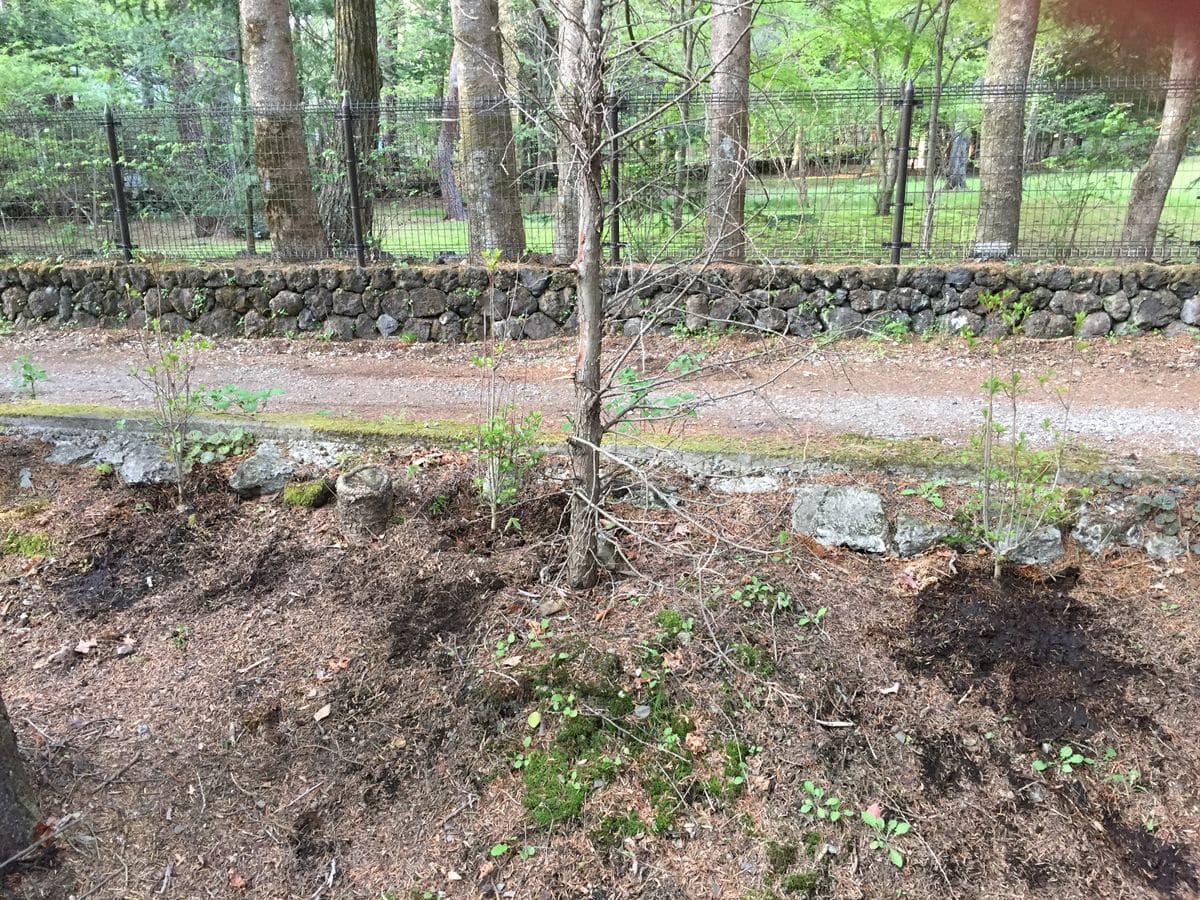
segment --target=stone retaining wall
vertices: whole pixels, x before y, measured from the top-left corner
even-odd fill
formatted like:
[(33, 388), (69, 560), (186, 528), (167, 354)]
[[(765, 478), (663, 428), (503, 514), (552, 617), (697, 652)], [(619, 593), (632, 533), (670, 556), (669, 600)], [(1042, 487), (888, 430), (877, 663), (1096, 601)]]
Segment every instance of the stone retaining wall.
[[(497, 270), (491, 287), (484, 267), (465, 265), (414, 267), (203, 267), (168, 265), (29, 264), (0, 269), (0, 312), (18, 326), (140, 326), (148, 316), (159, 317), (170, 330), (191, 329), (211, 335), (309, 335), (338, 340), (383, 338), (453, 342), (480, 338), (485, 319), (505, 338), (544, 338), (574, 330), (575, 273), (563, 268), (507, 267)], [(628, 334), (648, 329), (739, 327), (803, 336), (829, 331), (873, 331), (893, 322), (919, 333), (934, 330), (991, 335), (1007, 332), (1007, 327), (981, 303), (988, 292), (1027, 296), (1034, 310), (1022, 328), (1027, 335), (1040, 338), (1067, 337), (1075, 331), (1078, 315), (1082, 337), (1157, 331), (1200, 336), (1200, 266), (1135, 265), (1119, 268), (990, 265), (939, 267), (716, 267), (701, 271), (633, 267), (610, 271), (605, 279), (606, 311), (614, 329)]]

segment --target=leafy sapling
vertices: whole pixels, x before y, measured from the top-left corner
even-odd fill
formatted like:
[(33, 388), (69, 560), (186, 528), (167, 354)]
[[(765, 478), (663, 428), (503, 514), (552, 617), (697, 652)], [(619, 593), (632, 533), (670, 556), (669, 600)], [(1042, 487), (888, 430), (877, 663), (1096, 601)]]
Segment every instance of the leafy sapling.
[(45, 370), (28, 356), (23, 354), (17, 357), (13, 364), (14, 382), (18, 390), (27, 391), (32, 400), (37, 398), (37, 385), (47, 380), (48, 376)]

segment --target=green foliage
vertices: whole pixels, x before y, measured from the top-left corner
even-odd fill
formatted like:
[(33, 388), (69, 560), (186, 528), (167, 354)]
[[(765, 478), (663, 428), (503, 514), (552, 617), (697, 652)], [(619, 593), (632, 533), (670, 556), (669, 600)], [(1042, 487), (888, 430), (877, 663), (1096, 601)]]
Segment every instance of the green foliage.
[(255, 439), (252, 433), (238, 426), (227, 431), (204, 432), (196, 429), (190, 430), (185, 437), (185, 461), (189, 470), (194, 464), (207, 465), (222, 462), (232, 456), (237, 456), (247, 452), (254, 443)]
[(647, 831), (647, 826), (638, 813), (631, 809), (623, 815), (606, 815), (595, 828), (589, 832), (589, 837), (597, 850), (603, 852), (619, 846), (624, 838), (634, 838)]
[(764, 606), (773, 611), (782, 611), (790, 608), (792, 604), (792, 599), (789, 593), (781, 589), (777, 589), (756, 576), (751, 576), (741, 587), (734, 589), (731, 593), (731, 598), (742, 605), (745, 609), (750, 609), (757, 605)]
[(690, 640), (692, 630), (694, 626), (694, 619), (690, 617), (685, 617), (676, 610), (663, 610), (656, 615), (655, 622), (661, 630), (655, 638), (656, 643), (664, 649), (672, 649)]
[(939, 509), (944, 508), (945, 503), (940, 491), (947, 483), (944, 478), (921, 482), (917, 487), (907, 487), (901, 490), (900, 494), (906, 496), (917, 496)]
[(541, 459), (542, 454), (537, 445), (542, 419), (541, 412), (530, 412), (523, 418), (519, 418), (515, 405), (510, 404), (501, 407), (497, 412), (481, 425), (473, 448), (483, 468), (483, 474), (474, 480), (483, 501), (493, 510), (493, 529), (496, 528), (497, 510), (511, 505), (518, 500), (524, 480)]
[(16, 529), (9, 529), (0, 543), (0, 555), (16, 555), (28, 558), (47, 555), (50, 550), (50, 539), (45, 533), (32, 531), (27, 532)]
[(187, 649), (190, 638), (190, 630), (187, 624), (181, 623), (177, 623), (173, 628), (168, 638), (174, 648), (182, 652)]
[(533, 751), (524, 766), (522, 778), (525, 790), (523, 804), (539, 827), (547, 827), (577, 817), (581, 811), (588, 792), (580, 776), (580, 772), (564, 751), (554, 750), (549, 752)]
[[(1057, 770), (1060, 774), (1068, 775), (1081, 765), (1096, 766), (1096, 760), (1081, 753), (1069, 745), (1062, 745), (1056, 754), (1052, 754), (1049, 759), (1035, 758), (1032, 764), (1033, 771), (1044, 772), (1048, 770)], [(1052, 750), (1051, 745), (1044, 745), (1043, 750), (1050, 754)]]
[(47, 380), (47, 374), (44, 368), (32, 361), (28, 355), (21, 354), (13, 363), (14, 380), (17, 388), (28, 392), (31, 398), (36, 399), (36, 390), (39, 383)]
[(820, 820), (827, 820), (831, 823), (836, 823), (841, 819), (843, 812), (841, 799), (833, 795), (826, 796), (826, 791), (811, 781), (806, 780), (803, 784), (804, 798), (800, 812)]
[(796, 863), (798, 856), (798, 846), (792, 842), (769, 842), (766, 848), (767, 863), (771, 872), (775, 874), (782, 874), (789, 870)]
[(893, 846), (893, 842), (907, 834), (911, 829), (911, 825), (907, 822), (890, 818), (886, 819), (870, 810), (863, 810), (861, 814), (861, 818), (871, 831), (870, 849), (885, 850), (889, 860), (895, 867), (902, 868), (905, 860), (903, 854)]

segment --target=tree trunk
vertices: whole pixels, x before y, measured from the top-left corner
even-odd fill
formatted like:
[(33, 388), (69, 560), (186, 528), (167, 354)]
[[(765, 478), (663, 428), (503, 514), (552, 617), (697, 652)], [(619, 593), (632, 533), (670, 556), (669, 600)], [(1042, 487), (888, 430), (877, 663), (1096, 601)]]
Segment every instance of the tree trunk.
[(746, 242), (744, 215), (748, 152), (748, 126), (750, 35), (752, 8), (750, 0), (715, 0), (712, 4), (711, 37), (712, 78), (708, 114), (708, 141), (709, 163), (706, 203), (705, 241), (707, 254), (716, 261), (742, 261), (745, 256)]
[(1177, 26), (1173, 49), (1170, 79), (1159, 133), (1148, 160), (1136, 175), (1133, 182), (1122, 235), (1125, 253), (1142, 257), (1152, 256), (1160, 220), (1167, 196), (1186, 148), (1190, 123), (1197, 104), (1197, 82), (1200, 78), (1200, 29), (1195, 22), (1180, 22)]
[(981, 123), (979, 214), (975, 238), (976, 247), (997, 255), (1015, 254), (1018, 250), (1023, 174), (1025, 99), (1040, 10), (1040, 0), (1000, 0), (998, 16), (988, 49)]
[(603, 300), (601, 286), (603, 207), (600, 189), (603, 154), (605, 99), (603, 79), (603, 0), (584, 0), (579, 24), (564, 20), (560, 28), (580, 28), (582, 101), (577, 120), (563, 123), (571, 135), (578, 164), (579, 218), (578, 255), (575, 265), (578, 273), (576, 310), (579, 322), (575, 382), (575, 408), (569, 444), (573, 479), (566, 569), (568, 583), (576, 589), (594, 586), (598, 573), (596, 558), (600, 477), (598, 448), (602, 438), (600, 377), (603, 325)]
[(557, 134), (557, 176), (554, 235), (554, 255), (560, 263), (574, 260), (579, 251), (579, 186), (580, 162), (574, 151), (569, 123), (578, 121), (581, 114), (583, 79), (583, 30), (573, 24), (581, 20), (583, 13), (583, 0), (563, 0), (558, 9), (560, 23), (558, 31), (558, 83), (555, 94), (555, 106), (560, 125)]
[(257, 168), (274, 255), (284, 259), (309, 259), (328, 257), (328, 244), (321, 224), (309, 166), (299, 86), (293, 54), (287, 0), (241, 0), (241, 18), (249, 96), (254, 114), (255, 150)]
[(448, 67), (447, 88), (442, 109), (442, 118), (434, 156), (434, 166), (438, 174), (439, 188), (445, 210), (447, 220), (460, 221), (466, 218), (465, 208), (458, 188), (454, 167), (454, 151), (458, 136), (459, 68), (457, 52), (452, 47)]
[(925, 162), (924, 201), (920, 249), (923, 254), (929, 254), (932, 248), (936, 209), (938, 198), (937, 183), (937, 170), (940, 164), (941, 131), (940, 120), (940, 107), (944, 74), (944, 51), (951, 9), (954, 0), (940, 0), (940, 11), (934, 39), (933, 86), (930, 99)]
[(503, 259), (518, 260), (525, 252), (525, 235), (520, 203), (519, 181), (512, 127), (505, 90), (503, 61), (500, 42), (497, 0), (453, 0), (451, 7), (456, 51), (460, 57), (460, 92), (459, 113), (462, 160), (462, 186), (466, 207), (470, 254), (477, 256), (487, 251), (498, 251)]
[[(334, 0), (334, 88), (339, 97), (348, 96), (354, 113), (354, 134), (359, 163), (359, 187), (362, 230), (365, 242), (373, 223), (374, 166), (372, 160), (378, 129), (381, 76), (378, 60), (378, 37), (375, 0)], [(354, 242), (350, 192), (346, 170), (347, 151), (341, 127), (336, 127), (333, 139), (336, 149), (319, 198), (321, 218), (330, 242), (336, 247), (351, 248)]]
[(11, 728), (2, 697), (0, 697), (0, 863), (28, 847), (35, 839), (34, 830), (40, 816), (23, 764), (18, 755), (15, 737)]

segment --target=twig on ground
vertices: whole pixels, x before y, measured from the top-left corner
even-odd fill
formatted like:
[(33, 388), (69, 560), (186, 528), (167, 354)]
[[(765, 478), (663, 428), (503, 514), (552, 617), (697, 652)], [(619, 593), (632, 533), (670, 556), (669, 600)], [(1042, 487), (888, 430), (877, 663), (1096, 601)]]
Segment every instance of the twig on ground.
[(105, 779), (97, 786), (96, 792), (102, 790), (120, 778), (142, 759), (142, 755), (140, 751), (131, 760), (116, 772)]

